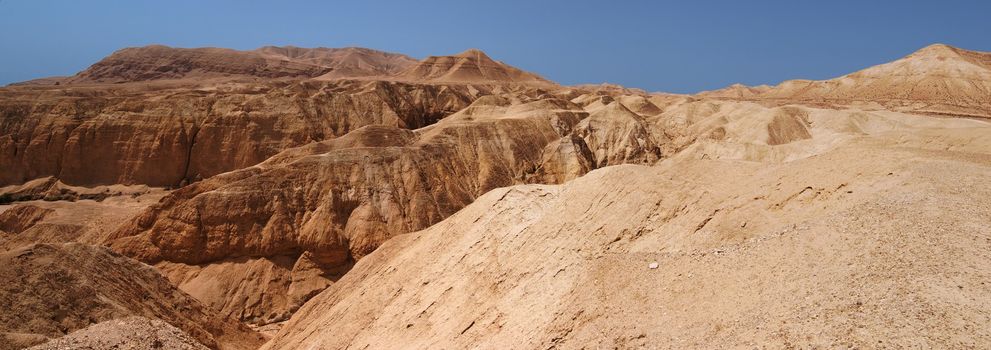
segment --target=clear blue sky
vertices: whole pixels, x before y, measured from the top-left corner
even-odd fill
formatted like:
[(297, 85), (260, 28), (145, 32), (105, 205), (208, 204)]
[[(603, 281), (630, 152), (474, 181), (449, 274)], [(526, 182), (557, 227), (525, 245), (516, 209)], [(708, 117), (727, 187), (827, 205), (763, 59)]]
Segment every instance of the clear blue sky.
[(119, 48), (155, 44), (185, 47), (211, 46), (250, 49), (265, 45), (327, 46), (360, 46), (404, 53), (419, 58), (434, 54), (453, 54), (472, 47), (481, 48), (495, 58), (565, 84), (609, 82), (655, 91), (690, 92), (719, 88), (733, 83), (770, 84), (793, 78), (825, 79), (898, 58), (934, 42), (991, 52), (991, 1), (739, 1), (404, 1), (100, 1), (0, 0), (0, 85), (45, 76), (73, 74)]

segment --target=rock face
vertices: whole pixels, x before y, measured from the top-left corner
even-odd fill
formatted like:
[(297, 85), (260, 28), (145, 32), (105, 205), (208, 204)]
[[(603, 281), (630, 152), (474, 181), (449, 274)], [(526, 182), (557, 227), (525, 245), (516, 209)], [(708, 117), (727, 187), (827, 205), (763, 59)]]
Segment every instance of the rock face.
[(77, 185), (124, 184), (146, 184), (152, 186), (178, 186), (224, 172), (254, 165), (286, 148), (339, 136), (366, 125), (387, 125), (411, 129), (428, 125), (468, 104), (474, 96), (463, 87), (415, 85), (389, 82), (345, 82), (304, 82), (220, 85), (211, 87), (162, 85), (147, 87), (132, 84), (116, 88), (7, 88), (0, 91), (0, 149), (9, 150), (0, 155), (0, 186), (21, 183), (41, 177), (54, 176), (66, 183)]
[(430, 56), (399, 75), (400, 79), (419, 82), (466, 83), (516, 83), (551, 87), (555, 84), (535, 74), (527, 72), (492, 59), (482, 51), (475, 49), (470, 49), (459, 54), (451, 56)]
[[(4, 312), (0, 314), (0, 343), (17, 347), (30, 345), (40, 339), (58, 337), (96, 323), (129, 316), (138, 316), (160, 319), (180, 329), (201, 343), (212, 348), (227, 349), (253, 349), (264, 341), (259, 335), (234, 321), (219, 316), (188, 295), (178, 290), (153, 268), (105, 249), (78, 243), (61, 244), (39, 244), (20, 247), (0, 253), (0, 277), (4, 281), (18, 281), (0, 285), (0, 301), (4, 306)], [(20, 340), (28, 343), (13, 343)]]
[[(959, 119), (938, 119), (887, 112), (872, 113), (809, 109), (791, 111), (746, 104), (730, 104), (690, 117), (701, 127), (726, 129), (724, 137), (702, 141), (709, 146), (691, 146), (652, 167), (625, 165), (604, 168), (559, 186), (527, 185), (492, 190), (453, 216), (422, 231), (396, 237), (357, 263), (349, 273), (302, 307), (264, 349), (326, 348), (635, 348), (657, 346), (669, 348), (721, 348), (772, 343), (814, 347), (851, 346), (934, 347), (972, 347), (991, 342), (986, 316), (991, 310), (991, 287), (980, 283), (990, 278), (991, 191), (985, 184), (991, 180), (991, 123)], [(779, 125), (781, 117), (806, 115), (810, 138), (769, 136), (765, 127), (748, 134), (734, 128), (755, 111), (767, 116), (766, 124)], [(750, 153), (725, 153), (716, 161), (699, 155), (733, 145), (762, 145), (800, 157), (784, 163), (770, 157), (756, 162)], [(731, 109), (741, 114), (733, 121)]]
[(763, 87), (751, 88), (736, 86), (700, 95), (707, 97), (770, 101), (784, 103), (842, 104), (874, 103), (889, 109), (901, 111), (991, 118), (991, 53), (966, 50), (940, 44), (935, 44), (922, 49), (904, 58), (830, 80), (822, 81), (794, 80), (785, 82), (775, 87)]

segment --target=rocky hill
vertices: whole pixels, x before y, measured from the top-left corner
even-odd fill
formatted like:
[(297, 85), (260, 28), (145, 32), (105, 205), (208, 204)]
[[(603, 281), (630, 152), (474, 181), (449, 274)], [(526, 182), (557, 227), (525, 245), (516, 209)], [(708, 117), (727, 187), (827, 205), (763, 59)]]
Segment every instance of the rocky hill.
[(501, 62), (495, 61), (479, 49), (470, 49), (452, 56), (430, 56), (399, 75), (401, 79), (420, 82), (467, 83), (481, 84), (490, 83), (508, 83), (529, 84), (541, 86), (551, 86), (555, 84), (535, 74), (524, 71)]
[(935, 114), (991, 118), (991, 53), (970, 51), (941, 44), (934, 44), (893, 62), (872, 67), (841, 77), (825, 81), (791, 80), (774, 87), (762, 86), (753, 88), (738, 86), (701, 94), (706, 97), (769, 101), (780, 103), (834, 104), (873, 108), (879, 105), (884, 109)]

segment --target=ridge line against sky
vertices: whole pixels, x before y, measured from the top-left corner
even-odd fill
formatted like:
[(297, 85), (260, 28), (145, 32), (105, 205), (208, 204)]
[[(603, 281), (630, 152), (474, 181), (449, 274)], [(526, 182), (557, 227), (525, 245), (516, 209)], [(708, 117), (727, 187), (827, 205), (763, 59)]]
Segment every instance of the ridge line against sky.
[(156, 44), (183, 47), (223, 47), (248, 51), (263, 46), (335, 47), (356, 46), (406, 54), (419, 59), (432, 55), (453, 54), (476, 46), (494, 58), (565, 85), (606, 82), (653, 91), (688, 93), (721, 88), (738, 82), (746, 85), (775, 84), (791, 79), (827, 79), (900, 58), (929, 44), (942, 43), (971, 50), (991, 51), (991, 22), (984, 17), (991, 12), (991, 2), (958, 0), (925, 2), (883, 1), (861, 2), (844, 0), (825, 3), (809, 1), (698, 1), (684, 4), (660, 1), (616, 1), (606, 4), (588, 1), (506, 1), (495, 3), (444, 1), (389, 1), (343, 2), (288, 1), (275, 3), (256, 1), (208, 1), (139, 2), (115, 0), (81, 2), (61, 0), (0, 0), (0, 53), (0, 85), (49, 76), (72, 75), (120, 48)]

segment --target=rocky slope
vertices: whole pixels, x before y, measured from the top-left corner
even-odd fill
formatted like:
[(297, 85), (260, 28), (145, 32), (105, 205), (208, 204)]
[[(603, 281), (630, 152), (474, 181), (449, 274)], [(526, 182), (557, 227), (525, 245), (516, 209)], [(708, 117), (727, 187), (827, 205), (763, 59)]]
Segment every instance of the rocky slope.
[(75, 331), (67, 335), (30, 348), (30, 350), (54, 350), (77, 349), (100, 350), (135, 350), (158, 349), (193, 350), (203, 350), (208, 349), (181, 330), (163, 321), (134, 316), (125, 318), (106, 321)]
[[(710, 148), (693, 146), (653, 167), (627, 165), (601, 169), (561, 186), (518, 186), (493, 190), (448, 219), (419, 232), (396, 237), (362, 260), (335, 284), (306, 304), (264, 349), (321, 348), (507, 348), (574, 348), (605, 347), (720, 348), (774, 343), (786, 347), (974, 347), (991, 341), (986, 315), (991, 311), (988, 261), (991, 203), (985, 182), (991, 179), (991, 125), (984, 122), (934, 119), (887, 112), (838, 114), (830, 110), (804, 109), (811, 119), (810, 138), (772, 146), (765, 132), (706, 141), (723, 146), (761, 144), (795, 155), (754, 162), (751, 153), (726, 153), (718, 161), (701, 157)], [(712, 114), (697, 123), (734, 124), (722, 115)], [(831, 141), (824, 149), (814, 140), (820, 136)]]
[(768, 101), (779, 103), (789, 103), (854, 105), (863, 108), (876, 108), (922, 113), (991, 118), (991, 53), (965, 50), (941, 44), (934, 44), (893, 62), (872, 67), (834, 79), (822, 81), (796, 80), (788, 81), (774, 87), (763, 86), (754, 88), (738, 86), (701, 94), (705, 97)]
[[(283, 319), (304, 301), (339, 277), (355, 262), (394, 235), (422, 229), (456, 212), (483, 193), (497, 187), (530, 182), (554, 182), (570, 180), (596, 167), (629, 162), (650, 164), (660, 158), (660, 150), (646, 133), (642, 119), (618, 104), (591, 115), (569, 101), (547, 98), (516, 102), (490, 95), (436, 124), (416, 131), (374, 126), (362, 128), (340, 138), (288, 150), (255, 167), (218, 176), (177, 191), (121, 228), (109, 244), (116, 250), (149, 263), (155, 263), (181, 287), (224, 312), (254, 322), (267, 323)], [(224, 279), (216, 278), (232, 270), (241, 272)]]
[(235, 321), (220, 316), (188, 295), (178, 290), (153, 268), (105, 249), (79, 243), (37, 244), (19, 247), (0, 253), (0, 280), (6, 281), (0, 288), (0, 301), (4, 306), (4, 312), (0, 314), (0, 343), (6, 348), (16, 348), (35, 344), (47, 338), (56, 338), (99, 322), (130, 316), (139, 316), (163, 320), (193, 337), (199, 342), (212, 348), (227, 349), (253, 349), (260, 345), (264, 338)]
[(57, 200), (35, 200), (19, 202), (7, 205), (0, 205), (0, 251), (37, 243), (53, 243), (80, 242), (90, 244), (100, 244), (122, 224), (162, 198), (167, 192), (139, 186), (126, 187), (117, 185), (93, 190), (101, 196), (94, 199), (82, 199), (72, 198)]

